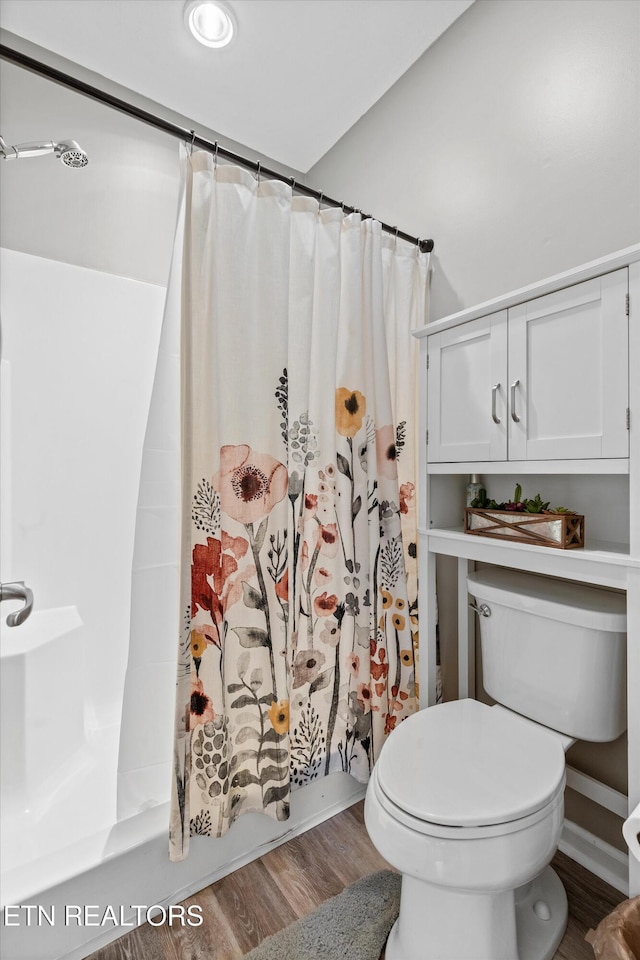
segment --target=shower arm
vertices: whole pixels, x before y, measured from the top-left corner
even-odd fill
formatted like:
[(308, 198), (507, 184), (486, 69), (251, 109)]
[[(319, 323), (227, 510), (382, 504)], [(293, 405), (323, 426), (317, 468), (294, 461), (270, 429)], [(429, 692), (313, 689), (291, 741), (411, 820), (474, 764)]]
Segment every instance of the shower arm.
[(8, 160), (23, 157), (34, 157), (54, 153), (57, 145), (52, 141), (38, 141), (26, 143), (15, 146), (14, 145), (8, 146), (0, 136), (0, 150), (3, 159)]

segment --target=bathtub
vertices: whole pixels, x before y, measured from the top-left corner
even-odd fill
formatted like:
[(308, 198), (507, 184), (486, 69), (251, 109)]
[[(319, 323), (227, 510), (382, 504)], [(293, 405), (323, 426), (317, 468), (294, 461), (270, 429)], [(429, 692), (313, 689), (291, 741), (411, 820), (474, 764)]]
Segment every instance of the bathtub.
[(166, 922), (186, 922), (179, 912), (170, 919), (168, 908), (273, 847), (323, 821), (363, 797), (364, 787), (342, 773), (315, 782), (293, 794), (290, 820), (284, 824), (258, 814), (247, 814), (220, 840), (193, 837), (189, 859), (179, 864), (168, 861), (169, 803), (162, 802), (118, 822), (116, 817), (119, 723), (99, 730), (90, 728), (84, 715), (84, 692), (77, 678), (86, 630), (77, 608), (70, 606), (35, 612), (21, 627), (11, 629), (3, 622), (10, 605), (2, 604), (2, 792), (1, 953), (4, 960), (80, 960), (147, 919), (147, 910), (156, 923), (165, 907)]

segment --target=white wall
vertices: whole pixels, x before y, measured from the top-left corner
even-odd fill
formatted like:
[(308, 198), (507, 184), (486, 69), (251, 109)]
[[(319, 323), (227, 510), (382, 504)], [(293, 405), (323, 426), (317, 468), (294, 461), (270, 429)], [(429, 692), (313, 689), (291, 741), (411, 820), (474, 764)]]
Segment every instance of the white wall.
[[(640, 2), (633, 0), (478, 0), (309, 173), (309, 182), (410, 233), (435, 239), (430, 314), (431, 321), (635, 243), (640, 239)], [(625, 737), (613, 744), (575, 746), (569, 759), (574, 765), (625, 790)], [(456, 668), (446, 650), (454, 651), (456, 634), (455, 567), (443, 560), (438, 569), (440, 628), (448, 675)], [(570, 817), (625, 850), (618, 819), (575, 794), (567, 802)]]
[(77, 140), (89, 155), (88, 167), (71, 170), (51, 156), (0, 162), (0, 190), (2, 243), (5, 247), (125, 277), (166, 285), (178, 199), (179, 175), (178, 141), (166, 135), (14, 65), (0, 62), (2, 133), (8, 143), (70, 138)]
[(478, 0), (309, 173), (308, 182), (408, 232), (435, 239), (431, 308), (432, 320), (638, 242), (640, 231), (640, 4), (633, 0)]

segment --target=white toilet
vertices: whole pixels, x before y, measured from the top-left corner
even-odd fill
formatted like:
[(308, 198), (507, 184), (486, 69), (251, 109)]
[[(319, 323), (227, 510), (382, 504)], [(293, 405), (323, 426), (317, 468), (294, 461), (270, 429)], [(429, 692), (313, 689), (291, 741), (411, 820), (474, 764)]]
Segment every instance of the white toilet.
[(373, 770), (366, 797), (365, 822), (372, 841), (383, 856), (402, 873), (401, 907), (386, 948), (386, 960), (551, 960), (563, 935), (567, 918), (567, 900), (561, 882), (549, 865), (557, 847), (564, 816), (565, 750), (577, 739), (604, 741), (616, 739), (626, 728), (626, 617), (624, 596), (607, 590), (496, 568), (469, 575), (467, 583), (480, 619), (484, 687), (499, 704), (491, 707), (473, 700), (454, 701), (423, 710), (406, 720), (389, 737)]

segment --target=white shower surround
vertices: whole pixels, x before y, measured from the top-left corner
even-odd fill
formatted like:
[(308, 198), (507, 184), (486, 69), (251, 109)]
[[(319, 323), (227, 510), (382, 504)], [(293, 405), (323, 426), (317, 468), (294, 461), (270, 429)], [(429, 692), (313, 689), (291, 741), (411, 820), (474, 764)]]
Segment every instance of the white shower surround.
[[(296, 792), (286, 825), (253, 813), (242, 818), (241, 827), (218, 841), (195, 838), (189, 860), (175, 865), (168, 861), (169, 784), (174, 706), (177, 585), (175, 581), (177, 438), (172, 432), (178, 373), (175, 324), (168, 323), (160, 340), (165, 288), (5, 249), (1, 250), (3, 338), (2, 393), (2, 580), (25, 580), (34, 589), (35, 611), (21, 628), (7, 628), (5, 618), (19, 603), (2, 603), (2, 673), (14, 696), (3, 698), (1, 727), (10, 751), (2, 780), (3, 820), (2, 905), (38, 904), (48, 911), (54, 906), (56, 923), (5, 925), (2, 930), (3, 953), (15, 960), (80, 960), (131, 927), (65, 925), (64, 906), (81, 904), (120, 908), (126, 925), (136, 916), (131, 905), (174, 904), (282, 841), (309, 828), (363, 797), (363, 787), (346, 775), (338, 774)], [(160, 600), (154, 617), (138, 619), (137, 578)], [(43, 733), (47, 754), (41, 768), (37, 755), (36, 727)], [(148, 702), (167, 703), (150, 728)], [(157, 358), (158, 364), (152, 415), (147, 425)], [(21, 772), (13, 766), (22, 749), (27, 752)], [(62, 691), (65, 709), (55, 706)]]

